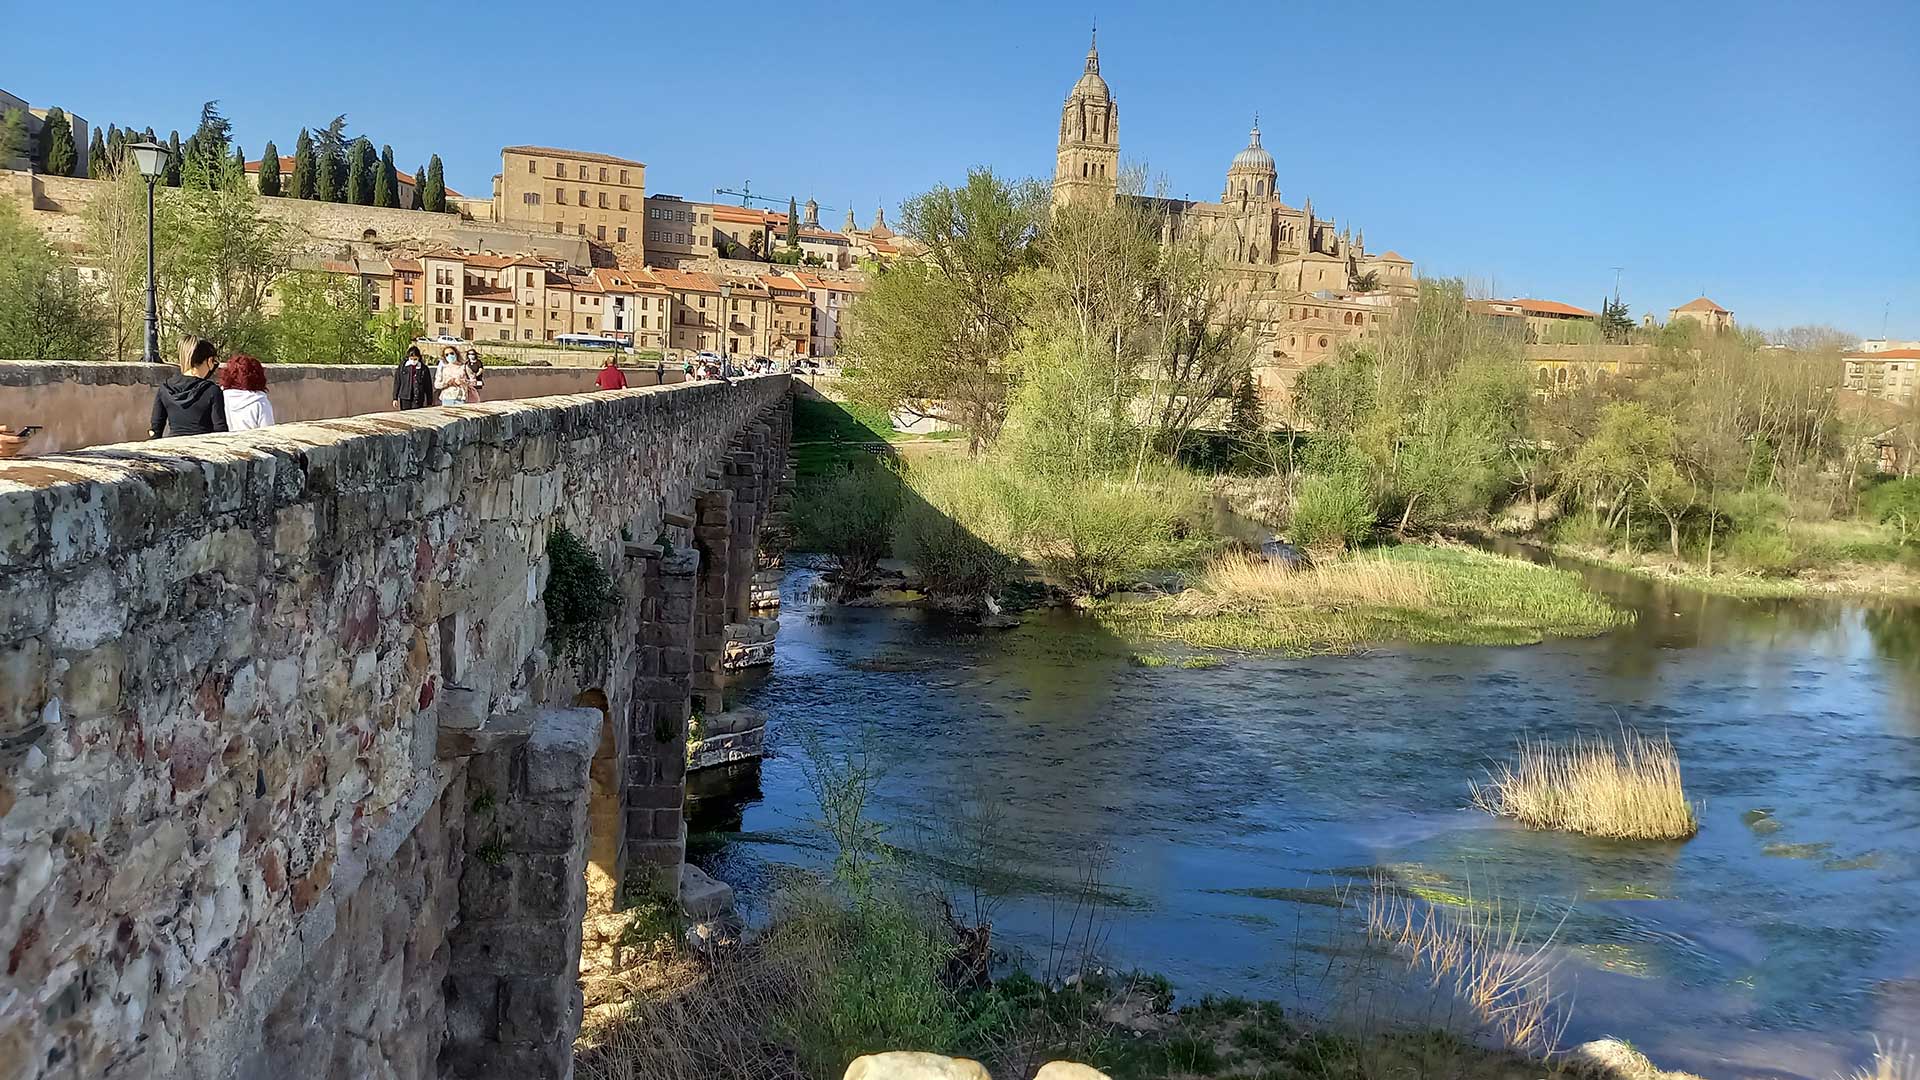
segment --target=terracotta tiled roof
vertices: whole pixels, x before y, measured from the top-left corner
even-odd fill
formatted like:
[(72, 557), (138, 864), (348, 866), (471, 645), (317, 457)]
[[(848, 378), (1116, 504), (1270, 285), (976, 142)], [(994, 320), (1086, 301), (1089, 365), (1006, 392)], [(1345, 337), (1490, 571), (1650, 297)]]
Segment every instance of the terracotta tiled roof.
[(773, 291), (789, 293), (805, 291), (806, 287), (793, 276), (785, 275), (769, 275), (762, 279), (768, 288)]
[(1843, 359), (1851, 361), (1899, 360), (1913, 360), (1920, 359), (1920, 349), (1892, 349), (1871, 353), (1846, 353)]
[(1690, 312), (1708, 312), (1731, 313), (1713, 301), (1703, 296), (1678, 307), (1673, 311)]
[(767, 224), (784, 223), (784, 214), (776, 215), (769, 212), (752, 208), (721, 205), (715, 205), (711, 212), (713, 218), (717, 220), (741, 223)]
[(517, 264), (518, 259), (514, 257), (485, 253), (476, 253), (464, 257), (465, 265), (485, 269), (498, 269)]
[(1596, 313), (1557, 301), (1521, 298), (1497, 302), (1513, 305), (1529, 313), (1593, 318)]
[(517, 145), (503, 148), (502, 153), (514, 153), (545, 156), (575, 160), (617, 164), (645, 168), (644, 162), (598, 153), (529, 145)]
[(481, 286), (468, 286), (464, 292), (465, 298), (470, 301), (477, 300), (490, 302), (503, 300), (509, 302), (513, 301), (513, 292), (509, 289)]
[(718, 285), (711, 276), (704, 273), (665, 269), (655, 269), (650, 272), (662, 286), (675, 291), (688, 291), (717, 293)]
[(452, 249), (435, 249), (422, 253), (419, 257), (423, 260), (443, 260), (458, 261), (464, 263), (467, 258), (466, 254)]
[(614, 292), (634, 292), (645, 291), (644, 287), (631, 275), (624, 271), (604, 268), (592, 269), (590, 276), (603, 291)]
[(337, 274), (358, 274), (358, 268), (352, 261), (324, 260), (319, 263), (318, 268), (325, 272)]
[(422, 266), (417, 260), (401, 258), (390, 260), (393, 271), (422, 272)]

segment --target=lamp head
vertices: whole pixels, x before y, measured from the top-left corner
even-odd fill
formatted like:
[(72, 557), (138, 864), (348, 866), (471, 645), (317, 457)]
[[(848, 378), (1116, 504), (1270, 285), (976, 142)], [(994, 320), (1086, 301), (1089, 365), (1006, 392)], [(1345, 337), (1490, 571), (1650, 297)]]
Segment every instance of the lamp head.
[(167, 160), (170, 155), (169, 148), (153, 142), (139, 142), (129, 146), (141, 175), (150, 179), (158, 177), (164, 172)]

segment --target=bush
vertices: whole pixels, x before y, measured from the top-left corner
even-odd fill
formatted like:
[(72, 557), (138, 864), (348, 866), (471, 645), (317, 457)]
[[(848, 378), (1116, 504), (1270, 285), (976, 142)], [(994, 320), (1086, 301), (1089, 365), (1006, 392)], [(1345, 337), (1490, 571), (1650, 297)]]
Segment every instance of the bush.
[(549, 562), (548, 576), (543, 595), (549, 638), (560, 655), (578, 658), (594, 638), (596, 629), (612, 612), (619, 598), (610, 574), (583, 539), (562, 524), (550, 533), (546, 549)]
[(1303, 479), (1297, 493), (1292, 518), (1293, 540), (1309, 549), (1348, 548), (1363, 544), (1373, 532), (1377, 513), (1370, 490), (1364, 478), (1350, 471), (1331, 475), (1309, 475)]
[(801, 482), (794, 501), (794, 540), (801, 549), (818, 552), (833, 558), (843, 588), (853, 589), (870, 582), (881, 558), (890, 552), (903, 484), (899, 475), (874, 463), (859, 463), (850, 468)]
[(1777, 525), (1756, 525), (1739, 526), (1731, 533), (1727, 546), (1727, 559), (1734, 566), (1768, 575), (1783, 575), (1790, 572), (1799, 561), (1799, 554), (1787, 533)]
[(931, 461), (915, 467), (906, 477), (913, 495), (901, 512), (896, 537), (896, 553), (919, 569), (927, 593), (937, 597), (975, 599), (997, 593), (1015, 567), (1019, 537), (1024, 531), (1021, 509), (1025, 503), (1004, 472), (983, 462)]
[(1101, 597), (1133, 581), (1153, 565), (1174, 537), (1174, 521), (1161, 497), (1150, 487), (1113, 481), (1046, 486), (1034, 553), (1047, 575), (1078, 595)]
[(1863, 495), (1863, 509), (1872, 520), (1893, 526), (1899, 531), (1902, 543), (1907, 542), (1908, 538), (1920, 533), (1920, 478), (1909, 478), (1877, 484)]

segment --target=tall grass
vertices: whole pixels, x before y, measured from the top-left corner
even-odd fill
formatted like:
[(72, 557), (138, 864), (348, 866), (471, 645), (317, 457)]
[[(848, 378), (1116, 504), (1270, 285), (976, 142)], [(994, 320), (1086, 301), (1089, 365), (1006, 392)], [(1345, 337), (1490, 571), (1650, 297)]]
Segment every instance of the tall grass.
[(1275, 606), (1333, 606), (1424, 607), (1432, 602), (1436, 589), (1425, 570), (1403, 561), (1372, 556), (1320, 564), (1299, 571), (1243, 553), (1231, 553), (1212, 562), (1188, 589), (1174, 597), (1169, 606), (1177, 615), (1208, 616), (1231, 612), (1252, 612)]
[(1855, 1070), (1845, 1076), (1842, 1080), (1920, 1080), (1920, 1056), (1915, 1055), (1904, 1040), (1897, 1043), (1890, 1039), (1883, 1044), (1876, 1035), (1875, 1042), (1876, 1053), (1872, 1065)]
[(1447, 985), (1507, 1047), (1530, 1054), (1549, 1055), (1555, 1051), (1570, 1013), (1558, 1008), (1551, 980), (1555, 965), (1551, 949), (1558, 925), (1542, 936), (1535, 933), (1538, 910), (1510, 905), (1497, 896), (1476, 900), (1469, 889), (1466, 903), (1457, 910), (1443, 910), (1436, 905), (1405, 893), (1385, 881), (1377, 882), (1366, 909), (1368, 936), (1396, 950), (1412, 964), (1429, 972), (1433, 987)]
[(1624, 729), (1618, 741), (1601, 737), (1582, 737), (1562, 746), (1543, 740), (1522, 742), (1514, 760), (1491, 769), (1487, 781), (1470, 783), (1472, 803), (1490, 814), (1513, 818), (1532, 829), (1566, 831), (1613, 839), (1683, 839), (1693, 835), (1698, 827), (1694, 808), (1685, 795), (1678, 755), (1668, 738), (1653, 739)]
[(880, 560), (891, 551), (895, 524), (904, 485), (896, 472), (874, 463), (863, 463), (822, 476), (810, 478), (798, 484), (793, 506), (794, 543), (799, 549), (829, 555), (834, 561), (842, 586), (850, 591), (872, 579)]

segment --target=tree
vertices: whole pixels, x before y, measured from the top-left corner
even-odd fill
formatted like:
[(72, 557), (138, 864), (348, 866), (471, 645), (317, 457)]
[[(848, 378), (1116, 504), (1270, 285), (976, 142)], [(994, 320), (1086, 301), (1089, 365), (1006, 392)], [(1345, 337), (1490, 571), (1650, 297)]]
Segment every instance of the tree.
[(237, 142), (233, 147), (230, 158), (228, 163), (230, 167), (232, 175), (240, 177), (244, 183), (246, 174), (245, 170), (246, 158), (243, 148)]
[(100, 128), (94, 127), (88, 154), (88, 176), (97, 179), (105, 178), (110, 171), (105, 139)]
[(1359, 293), (1365, 293), (1376, 291), (1379, 287), (1379, 276), (1376, 270), (1369, 270), (1354, 278), (1352, 287), (1353, 291)]
[(925, 257), (899, 263), (874, 276), (869, 292), (849, 315), (844, 352), (850, 393), (864, 405), (944, 420), (967, 432), (972, 452), (996, 435), (1006, 416), (1008, 377), (1006, 363), (1023, 322), (1024, 299), (1015, 282), (1020, 274), (1038, 264), (1037, 242), (1048, 211), (1045, 190), (1031, 181), (1007, 182), (985, 168), (973, 170), (961, 188), (938, 187), (904, 204), (901, 231), (925, 248)]
[(1264, 419), (1256, 382), (1250, 370), (1242, 374), (1235, 389), (1229, 417), (1229, 424), (1234, 433), (1243, 438), (1256, 437), (1264, 430)]
[(318, 166), (314, 144), (307, 128), (302, 128), (297, 139), (293, 163), (289, 195), (296, 199), (311, 200), (318, 198)]
[(106, 144), (108, 167), (110, 171), (117, 172), (125, 158), (129, 132), (124, 132), (115, 125), (109, 125)]
[(327, 202), (343, 202), (347, 195), (349, 164), (347, 158), (346, 117), (339, 114), (315, 135), (315, 145), (317, 170), (316, 185), (316, 199)]
[(787, 248), (798, 248), (798, 208), (794, 197), (790, 196), (785, 239)]
[(77, 150), (70, 121), (59, 107), (50, 108), (43, 124), (40, 140), (42, 171), (50, 175), (71, 176), (78, 165)]
[(348, 162), (348, 177), (344, 202), (360, 205), (372, 205), (375, 174), (368, 166), (368, 160), (372, 155), (371, 145), (364, 136), (351, 143), (347, 152)]
[(105, 181), (88, 207), (90, 246), (101, 274), (100, 295), (105, 311), (106, 357), (117, 360), (140, 360), (144, 351), (144, 330), (147, 191), (145, 181), (136, 168), (119, 168)]
[(420, 199), (422, 209), (432, 212), (445, 212), (447, 208), (443, 168), (440, 157), (435, 153), (430, 158), (427, 168), (426, 179), (421, 188)]
[(183, 149), (183, 176), (195, 183), (205, 186), (215, 186), (218, 178), (226, 169), (231, 150), (231, 122), (220, 113), (217, 100), (203, 103), (199, 124)]
[(265, 311), (268, 291), (287, 268), (290, 252), (283, 224), (260, 214), (257, 195), (244, 178), (227, 172), (210, 185), (188, 184), (179, 197), (163, 200), (157, 208), (156, 241), (158, 252), (161, 314), (166, 336), (191, 334), (213, 341), (224, 351), (272, 355)]
[(375, 361), (374, 325), (364, 288), (357, 279), (314, 271), (301, 271), (285, 276), (276, 288), (282, 306), (272, 325), (272, 356), (283, 363), (361, 363)]
[(382, 207), (395, 208), (399, 206), (398, 195), (399, 189), (397, 171), (391, 146), (386, 144), (382, 150), (375, 184), (374, 205)]
[(165, 168), (165, 185), (171, 187), (181, 187), (183, 182), (184, 152), (178, 129), (170, 132), (168, 144), (169, 154)]
[(417, 211), (423, 209), (422, 200), (422, 189), (424, 185), (426, 175), (425, 166), (420, 166), (413, 172), (407, 209)]
[(0, 162), (8, 162), (15, 158), (26, 157), (29, 146), (29, 138), (25, 111), (21, 109), (7, 110), (0, 118)]
[(13, 200), (0, 200), (0, 357), (24, 360), (93, 360), (103, 355), (105, 325), (92, 288), (81, 283), (71, 267), (63, 265), (43, 236), (23, 216)]
[(1634, 326), (1626, 305), (1616, 297), (1604, 299), (1602, 310), (1598, 322), (1601, 334), (1606, 343), (1619, 344), (1630, 343)]
[(257, 186), (258, 193), (264, 196), (279, 196), (282, 192), (282, 177), (279, 154), (275, 143), (270, 140), (263, 147)]

